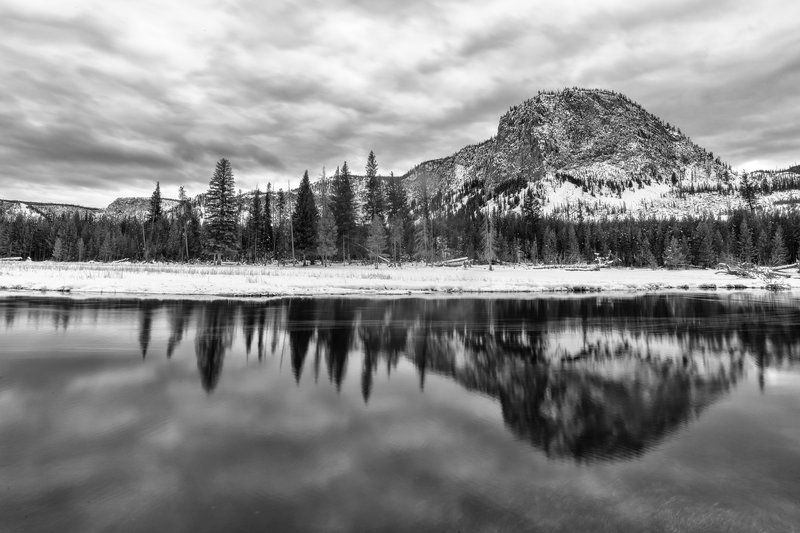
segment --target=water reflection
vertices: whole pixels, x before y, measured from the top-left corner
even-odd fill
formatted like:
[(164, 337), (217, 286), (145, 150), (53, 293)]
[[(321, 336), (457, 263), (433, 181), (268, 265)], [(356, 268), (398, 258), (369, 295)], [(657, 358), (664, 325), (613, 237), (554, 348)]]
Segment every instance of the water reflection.
[(553, 457), (569, 457), (581, 461), (617, 459), (639, 455), (680, 427), (693, 420), (735, 386), (748, 367), (760, 371), (768, 367), (795, 364), (800, 358), (800, 312), (792, 299), (736, 294), (704, 297), (648, 296), (621, 298), (591, 297), (568, 299), (499, 300), (481, 299), (428, 300), (424, 299), (294, 299), (265, 302), (179, 302), (13, 298), (4, 300), (5, 329), (17, 328), (23, 315), (36, 329), (52, 322), (62, 332), (108, 314), (107, 328), (133, 321), (138, 324), (138, 350), (142, 357), (153, 357), (151, 339), (155, 323), (168, 329), (165, 358), (170, 358), (194, 329), (194, 351), (201, 387), (213, 394), (221, 380), (225, 358), (232, 356), (235, 338), (240, 337), (247, 359), (254, 351), (258, 362), (273, 356), (289, 366), (295, 384), (317, 383), (323, 371), (336, 391), (340, 391), (354, 365), (352, 380), (358, 379), (364, 404), (375, 394), (377, 372), (394, 373), (402, 360), (413, 364), (421, 390), (430, 375), (444, 376), (466, 389), (495, 399), (506, 426), (514, 435)]

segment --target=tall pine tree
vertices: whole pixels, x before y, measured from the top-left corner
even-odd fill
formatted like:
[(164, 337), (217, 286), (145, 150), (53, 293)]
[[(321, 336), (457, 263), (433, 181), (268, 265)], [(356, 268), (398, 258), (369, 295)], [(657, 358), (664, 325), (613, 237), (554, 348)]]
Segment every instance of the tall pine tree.
[(377, 269), (379, 265), (379, 257), (386, 248), (386, 232), (380, 218), (377, 214), (372, 220), (369, 229), (366, 243), (371, 255), (374, 256), (375, 268)]
[(327, 266), (329, 258), (335, 254), (337, 249), (336, 244), (337, 233), (335, 221), (331, 207), (329, 186), (324, 167), (319, 182), (319, 191), (317, 204), (319, 215), (319, 221), (317, 231), (317, 253), (321, 258), (323, 266)]
[(743, 262), (748, 263), (753, 261), (755, 256), (755, 250), (752, 233), (746, 220), (744, 218), (740, 224), (738, 246), (739, 254), (739, 259)]
[(350, 255), (350, 239), (354, 239), (356, 227), (355, 196), (348, 167), (345, 161), (340, 171), (338, 167), (333, 179), (331, 201), (331, 206), (335, 222), (338, 232), (337, 241), (337, 245), (341, 247), (343, 260)]
[(247, 247), (247, 253), (252, 261), (257, 261), (263, 257), (264, 250), (263, 247), (263, 237), (261, 234), (263, 226), (262, 200), (260, 189), (257, 187), (253, 193), (252, 201), (246, 229)]
[(378, 168), (374, 151), (369, 152), (365, 173), (366, 183), (364, 205), (364, 218), (365, 224), (371, 224), (373, 219), (377, 216), (383, 219), (384, 213), (384, 194), (382, 181), (377, 172)]
[(788, 259), (788, 252), (786, 247), (782, 228), (778, 226), (773, 236), (771, 246), (770, 263), (774, 266), (779, 266), (785, 264)]
[(294, 211), (292, 218), (295, 246), (302, 256), (304, 266), (308, 256), (312, 256), (316, 253), (317, 237), (317, 229), (318, 213), (307, 170), (306, 170), (300, 183), (296, 199)]
[(234, 178), (231, 163), (227, 158), (221, 158), (216, 165), (215, 171), (210, 181), (208, 191), (206, 195), (206, 251), (213, 256), (216, 262), (220, 261), (223, 256), (237, 252), (237, 199), (234, 186)]
[(156, 188), (152, 194), (149, 207), (148, 218), (151, 223), (156, 222), (161, 219), (162, 215), (162, 201), (160, 189), (160, 182), (157, 182)]
[(265, 257), (271, 253), (273, 249), (274, 237), (271, 208), (271, 184), (267, 184), (267, 189), (263, 198), (262, 209), (261, 228), (259, 233), (261, 238), (262, 253), (262, 257)]

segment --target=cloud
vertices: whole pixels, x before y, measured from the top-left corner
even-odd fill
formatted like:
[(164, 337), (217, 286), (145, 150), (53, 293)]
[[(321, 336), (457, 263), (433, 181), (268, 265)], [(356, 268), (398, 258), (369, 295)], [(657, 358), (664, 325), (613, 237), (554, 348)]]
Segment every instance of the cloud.
[(0, 188), (3, 197), (104, 205), (121, 195), (149, 195), (156, 180), (169, 190), (184, 185), (192, 195), (204, 191), (217, 157), (231, 157), (239, 188), (248, 189), (258, 184), (296, 182), (306, 168), (315, 175), (346, 160), (356, 172), (363, 168), (369, 149), (375, 150), (382, 171), (402, 173), (423, 160), (446, 156), (467, 144), (480, 142), (494, 134), (500, 114), (541, 90), (570, 86), (601, 87), (623, 92), (735, 166), (754, 163), (778, 167), (797, 161), (800, 150), (792, 124), (799, 123), (800, 39), (792, 26), (800, 8), (787, 0), (770, 0), (753, 8), (729, 0), (625, 3), (618, 0), (538, 5), (503, 0), (492, 2), (347, 0), (267, 3), (248, 0), (121, 4), (85, 0), (55, 5), (41, 0), (6, 0), (0, 10), (5, 29), (0, 39), (0, 77), (5, 98), (0, 99)]

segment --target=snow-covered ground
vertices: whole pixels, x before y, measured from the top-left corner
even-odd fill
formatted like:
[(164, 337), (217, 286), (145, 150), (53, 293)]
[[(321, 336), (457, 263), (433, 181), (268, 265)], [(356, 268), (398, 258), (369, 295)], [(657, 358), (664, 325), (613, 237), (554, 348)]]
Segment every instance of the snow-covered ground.
[[(68, 291), (72, 293), (204, 296), (248, 296), (389, 294), (506, 293), (531, 293), (555, 291), (662, 291), (667, 290), (762, 289), (765, 282), (755, 279), (742, 279), (708, 270), (605, 269), (598, 271), (569, 271), (561, 269), (536, 269), (528, 267), (496, 266), (493, 272), (485, 266), (476, 266), (468, 269), (406, 265), (401, 268), (362, 266), (250, 266), (246, 265), (217, 266), (163, 264), (136, 264), (0, 262), (0, 290)], [(800, 279), (796, 276), (786, 281), (792, 290), (800, 291)]]

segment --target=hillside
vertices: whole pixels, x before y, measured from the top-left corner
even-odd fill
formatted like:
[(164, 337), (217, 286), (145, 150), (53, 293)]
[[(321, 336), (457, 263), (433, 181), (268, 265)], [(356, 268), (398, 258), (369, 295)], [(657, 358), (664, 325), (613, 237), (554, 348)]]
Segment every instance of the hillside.
[(0, 213), (10, 217), (15, 217), (19, 215), (36, 218), (40, 217), (51, 218), (55, 218), (65, 214), (71, 215), (76, 212), (83, 217), (89, 215), (96, 215), (102, 212), (102, 209), (69, 204), (65, 204), (33, 202), (0, 199)]
[[(578, 213), (587, 217), (637, 215), (644, 213), (656, 216), (682, 216), (687, 212), (718, 212), (739, 204), (734, 192), (740, 178), (720, 158), (694, 143), (677, 128), (663, 121), (623, 95), (605, 90), (567, 89), (559, 92), (543, 92), (511, 109), (500, 118), (496, 136), (484, 142), (466, 147), (450, 156), (421, 163), (404, 176), (409, 190), (418, 192), (423, 188), (443, 210), (455, 209), (476, 194), (492, 197), (490, 205), (502, 212), (519, 209), (524, 196), (530, 192), (539, 198), (543, 212), (570, 218)], [(777, 198), (762, 198), (765, 205), (772, 205)]]

